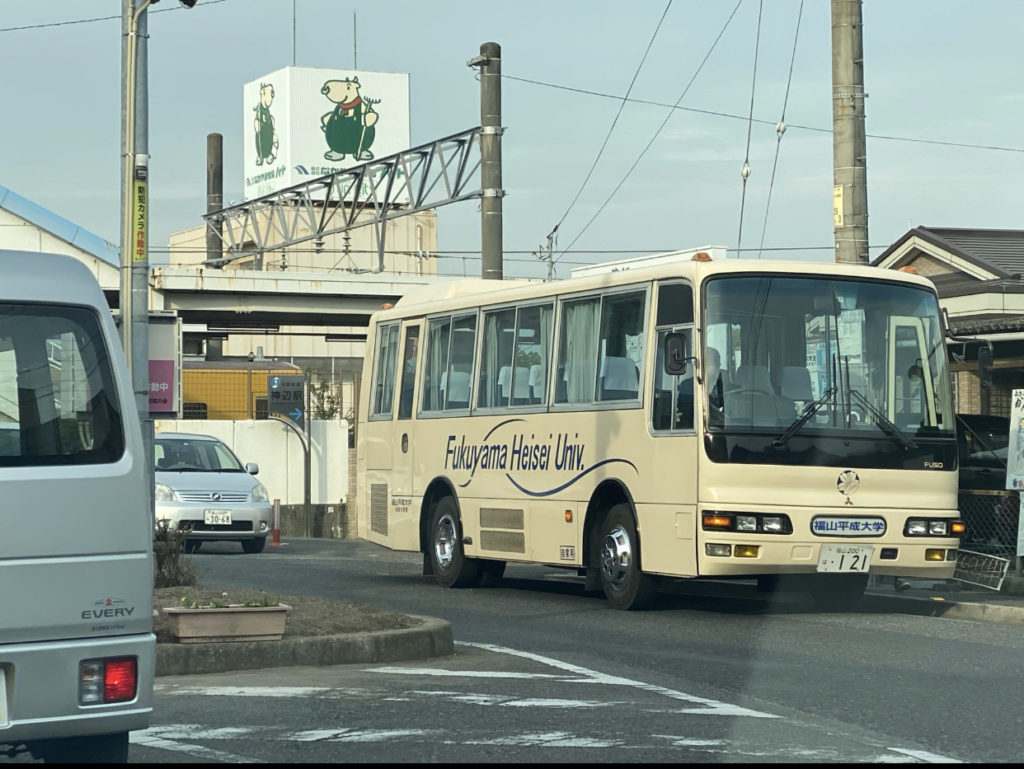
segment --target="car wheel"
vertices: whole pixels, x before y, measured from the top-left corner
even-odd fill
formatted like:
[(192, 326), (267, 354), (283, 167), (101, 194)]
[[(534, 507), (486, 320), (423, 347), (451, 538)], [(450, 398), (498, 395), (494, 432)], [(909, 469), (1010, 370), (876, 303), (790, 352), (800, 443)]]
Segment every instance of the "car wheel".
[(445, 496), (436, 505), (432, 515), (430, 529), (431, 567), (436, 580), (442, 587), (472, 587), (479, 584), (483, 573), (478, 560), (464, 556), (461, 528), (457, 506), (452, 496)]
[(241, 544), (244, 552), (248, 554), (253, 554), (263, 552), (266, 542), (266, 537), (261, 538), (247, 540), (243, 540)]
[(598, 550), (601, 583), (609, 604), (614, 608), (624, 610), (637, 610), (650, 606), (656, 598), (656, 585), (654, 579), (641, 571), (639, 543), (630, 506), (621, 502), (612, 507), (602, 524)]

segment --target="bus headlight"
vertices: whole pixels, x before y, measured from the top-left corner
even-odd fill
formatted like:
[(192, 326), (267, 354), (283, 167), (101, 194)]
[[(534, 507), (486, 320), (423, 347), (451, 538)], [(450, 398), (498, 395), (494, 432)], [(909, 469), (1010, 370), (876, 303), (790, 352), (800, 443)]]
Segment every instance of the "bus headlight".
[(752, 515), (747, 515), (739, 514), (735, 516), (735, 531), (752, 532), (757, 530), (757, 517)]
[(765, 516), (762, 518), (763, 528), (765, 533), (781, 534), (786, 532), (786, 522), (783, 518), (776, 516)]
[(942, 518), (908, 518), (904, 528), (904, 535), (910, 537), (961, 537), (965, 532), (965, 527), (961, 520)]

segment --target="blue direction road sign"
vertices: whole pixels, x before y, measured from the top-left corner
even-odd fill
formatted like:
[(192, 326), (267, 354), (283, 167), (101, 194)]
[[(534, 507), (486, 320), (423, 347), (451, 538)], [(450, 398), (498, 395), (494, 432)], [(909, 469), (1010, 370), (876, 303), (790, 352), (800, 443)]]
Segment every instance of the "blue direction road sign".
[(286, 417), (297, 424), (300, 428), (304, 428), (305, 390), (305, 376), (301, 375), (268, 375), (268, 415)]

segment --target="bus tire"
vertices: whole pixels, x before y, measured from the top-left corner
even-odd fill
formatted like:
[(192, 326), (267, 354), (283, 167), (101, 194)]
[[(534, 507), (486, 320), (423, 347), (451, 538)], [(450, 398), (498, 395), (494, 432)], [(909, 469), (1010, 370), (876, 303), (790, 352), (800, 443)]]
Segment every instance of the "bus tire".
[(808, 585), (808, 591), (817, 607), (824, 611), (849, 611), (855, 609), (863, 597), (868, 581), (868, 574), (814, 574)]
[(600, 531), (598, 554), (602, 587), (608, 601), (613, 608), (623, 610), (636, 610), (646, 608), (652, 604), (656, 597), (656, 586), (654, 578), (642, 572), (639, 555), (639, 543), (631, 508), (628, 504), (621, 503), (613, 506), (603, 521)]
[(461, 525), (457, 506), (452, 496), (445, 496), (438, 501), (434, 508), (431, 519), (429, 545), (432, 571), (437, 582), (443, 587), (452, 588), (472, 587), (479, 584), (482, 574), (479, 561), (465, 556), (462, 541)]

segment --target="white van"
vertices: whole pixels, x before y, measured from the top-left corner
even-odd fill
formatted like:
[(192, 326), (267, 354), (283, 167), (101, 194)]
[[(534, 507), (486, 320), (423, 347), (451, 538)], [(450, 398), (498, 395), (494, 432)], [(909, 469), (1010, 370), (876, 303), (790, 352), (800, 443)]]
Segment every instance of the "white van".
[(129, 731), (148, 727), (151, 710), (156, 643), (152, 630), (153, 533), (142, 436), (125, 359), (107, 303), (93, 275), (84, 265), (68, 256), (0, 250), (0, 594), (0, 753), (28, 752), (47, 761), (127, 761)]

